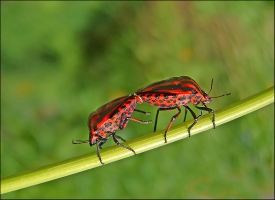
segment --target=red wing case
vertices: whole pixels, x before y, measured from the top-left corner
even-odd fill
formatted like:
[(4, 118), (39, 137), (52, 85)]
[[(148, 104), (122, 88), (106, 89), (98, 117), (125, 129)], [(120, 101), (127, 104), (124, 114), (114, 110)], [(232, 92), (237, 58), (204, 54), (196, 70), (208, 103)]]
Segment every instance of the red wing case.
[(179, 77), (174, 77), (164, 80), (152, 83), (152, 84), (147, 85), (147, 86), (136, 91), (136, 94), (145, 93), (159, 93), (166, 94), (164, 93), (174, 94), (178, 94), (182, 93), (187, 94), (194, 94), (201, 93), (202, 91), (198, 84), (191, 78), (187, 76), (181, 76)]

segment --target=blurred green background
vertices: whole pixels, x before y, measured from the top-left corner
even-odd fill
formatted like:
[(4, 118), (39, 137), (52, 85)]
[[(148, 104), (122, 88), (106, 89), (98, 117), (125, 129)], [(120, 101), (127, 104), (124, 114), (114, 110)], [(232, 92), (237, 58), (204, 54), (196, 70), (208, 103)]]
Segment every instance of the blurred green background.
[[(196, 80), (203, 90), (208, 91), (213, 77), (214, 83), (211, 95), (215, 96), (230, 92), (233, 95), (213, 100), (209, 107), (216, 110), (273, 86), (274, 82), (274, 2), (187, 2), (53, 2), (7, 2), (1, 2), (1, 178), (24, 171), (48, 165), (95, 151), (95, 147), (91, 148), (88, 144), (78, 145), (71, 145), (71, 139), (88, 139), (87, 119), (89, 114), (100, 106), (117, 97), (132, 93), (149, 83), (177, 76), (187, 75)], [(130, 158), (60, 179), (2, 195), (1, 198), (274, 198), (274, 103), (260, 110), (204, 133)], [(125, 130), (117, 133), (127, 140), (152, 132), (153, 125), (143, 125), (131, 121)], [(132, 116), (146, 120), (154, 119), (157, 108), (143, 103), (136, 108), (152, 112), (152, 116), (146, 116), (136, 113)], [(158, 130), (164, 129), (177, 110), (160, 113)], [(115, 145), (110, 139), (104, 147)], [(183, 115), (173, 123), (182, 123)]]

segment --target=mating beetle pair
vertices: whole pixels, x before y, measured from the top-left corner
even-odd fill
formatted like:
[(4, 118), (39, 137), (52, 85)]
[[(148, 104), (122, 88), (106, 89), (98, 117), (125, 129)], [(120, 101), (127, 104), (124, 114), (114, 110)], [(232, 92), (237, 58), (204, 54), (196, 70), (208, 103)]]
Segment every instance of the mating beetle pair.
[[(136, 93), (121, 97), (107, 103), (100, 107), (89, 116), (88, 120), (89, 136), (89, 140), (80, 141), (82, 140), (73, 141), (73, 144), (89, 143), (91, 146), (96, 144), (97, 150), (97, 155), (101, 163), (103, 164), (99, 151), (102, 145), (106, 142), (108, 138), (112, 136), (115, 143), (118, 145), (131, 151), (135, 154), (135, 151), (129, 147), (119, 143), (117, 139), (125, 141), (123, 138), (115, 134), (117, 130), (122, 130), (126, 127), (129, 120), (132, 120), (144, 124), (152, 123), (152, 120), (146, 121), (130, 117), (134, 111), (137, 111), (147, 115), (151, 113), (135, 109), (138, 103), (140, 104), (144, 102), (158, 107), (154, 128), (154, 131), (156, 131), (157, 122), (159, 111), (177, 109), (178, 113), (173, 116), (165, 131), (164, 136), (165, 143), (167, 143), (166, 136), (173, 122), (181, 113), (181, 106), (185, 106), (185, 111), (184, 122), (186, 119), (186, 115), (189, 110), (195, 120), (192, 125), (188, 128), (189, 138), (191, 133), (191, 129), (202, 115), (202, 111), (212, 112), (212, 120), (213, 126), (215, 129), (215, 111), (205, 105), (211, 102), (212, 98), (216, 98), (228, 95), (231, 93), (215, 97), (210, 97), (209, 94), (212, 91), (213, 80), (212, 78), (211, 87), (209, 93), (205, 93), (193, 79), (187, 76), (182, 76), (178, 77), (174, 77), (153, 83), (136, 91)], [(201, 110), (201, 114), (197, 116), (188, 106), (191, 102), (197, 109)], [(197, 106), (200, 102), (203, 106)]]

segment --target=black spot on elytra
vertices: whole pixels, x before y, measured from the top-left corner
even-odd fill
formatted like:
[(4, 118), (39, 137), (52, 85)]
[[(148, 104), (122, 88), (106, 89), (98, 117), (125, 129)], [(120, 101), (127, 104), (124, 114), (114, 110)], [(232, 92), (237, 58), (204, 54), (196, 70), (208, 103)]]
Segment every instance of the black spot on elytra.
[(185, 96), (178, 98), (179, 102), (180, 101), (186, 100), (186, 96)]
[(202, 97), (199, 95), (195, 97), (198, 99), (200, 99)]
[(107, 128), (113, 124), (110, 122), (108, 123), (106, 123), (105, 126)]
[(150, 100), (151, 99), (151, 95), (148, 94), (141, 97), (146, 100)]
[(159, 99), (159, 96), (161, 95), (157, 94), (155, 96), (156, 99)]

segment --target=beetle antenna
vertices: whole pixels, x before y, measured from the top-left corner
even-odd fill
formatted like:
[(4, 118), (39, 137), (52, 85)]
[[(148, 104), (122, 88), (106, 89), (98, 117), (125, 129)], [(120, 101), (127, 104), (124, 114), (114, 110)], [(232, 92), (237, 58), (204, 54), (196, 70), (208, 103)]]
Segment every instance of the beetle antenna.
[[(231, 95), (231, 93), (227, 93), (229, 94), (224, 94), (219, 96), (213, 97), (209, 97), (212, 98), (217, 98), (225, 96)], [(212, 89), (213, 83), (213, 78), (212, 78), (210, 90), (208, 93), (208, 95), (209, 95)]]
[(76, 140), (76, 142), (73, 140), (72, 139), (72, 144), (79, 144), (88, 143), (90, 141), (88, 140)]
[(230, 93), (226, 94), (224, 94), (219, 96), (213, 97), (210, 98), (217, 98), (230, 95), (232, 94)]
[(208, 93), (208, 97), (212, 89), (213, 83), (213, 78), (212, 78), (210, 90)]

